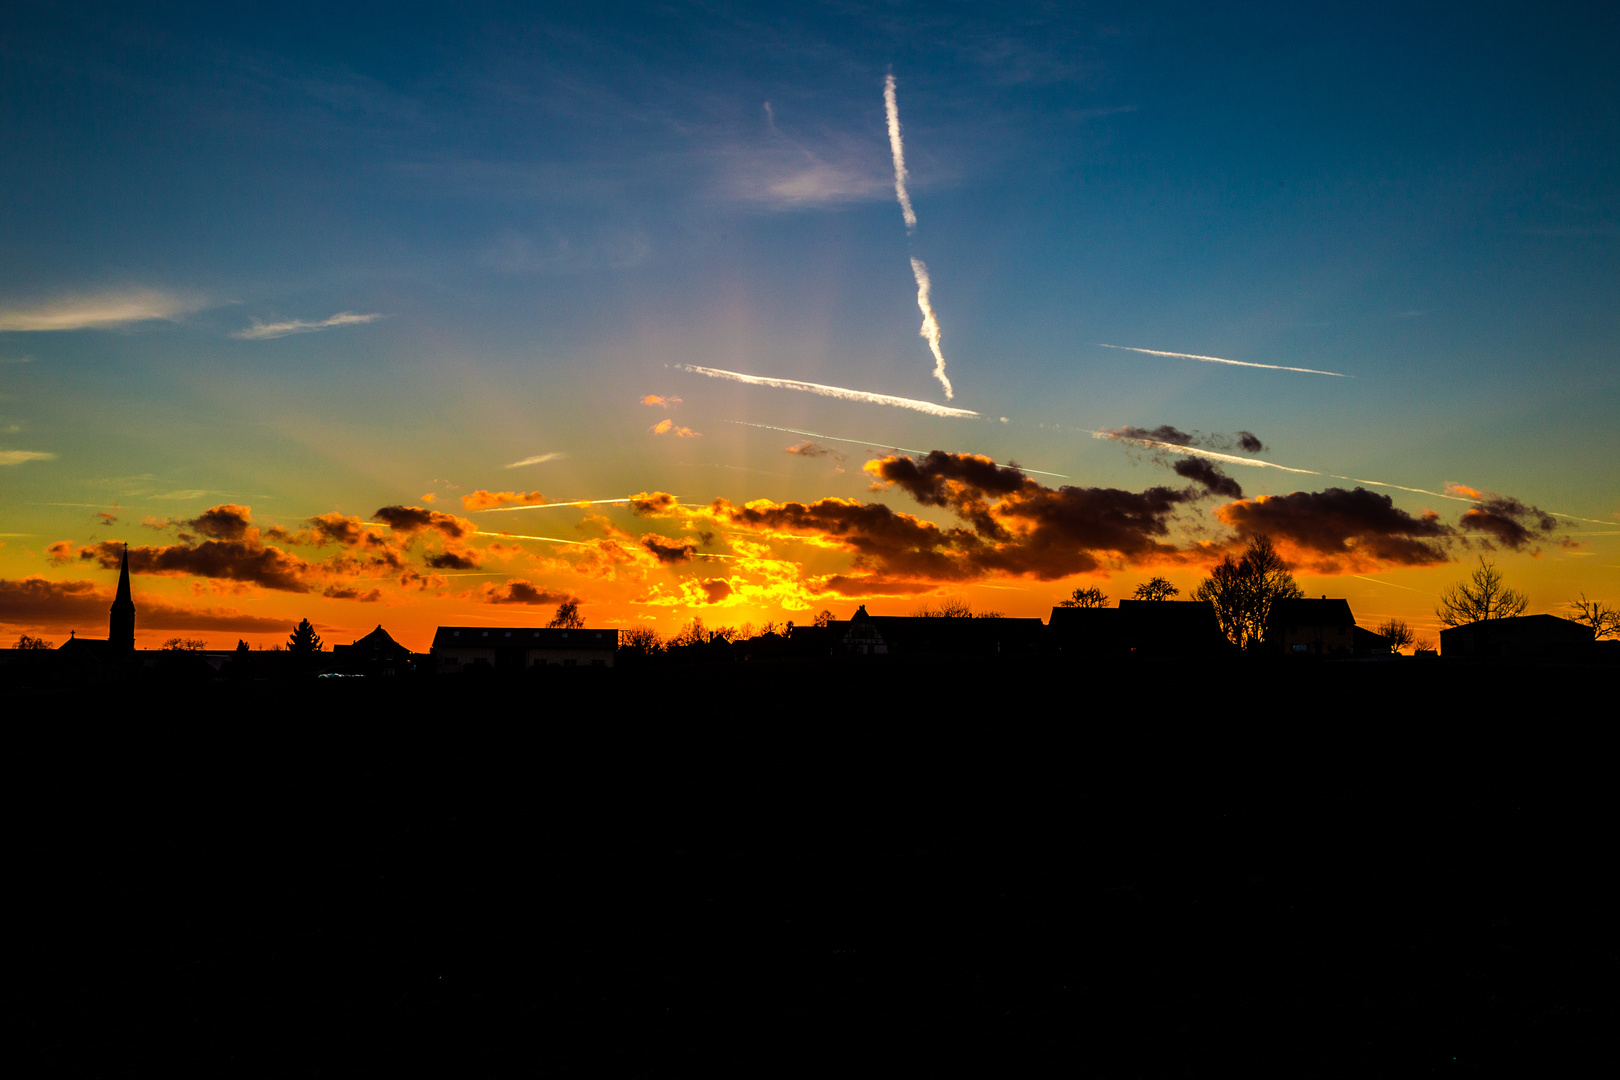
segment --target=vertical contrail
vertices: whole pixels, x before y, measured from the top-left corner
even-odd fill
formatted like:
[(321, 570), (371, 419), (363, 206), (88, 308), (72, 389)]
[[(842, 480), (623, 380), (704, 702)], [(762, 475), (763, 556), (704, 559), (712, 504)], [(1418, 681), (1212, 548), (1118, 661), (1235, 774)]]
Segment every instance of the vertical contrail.
[(894, 166), (896, 195), (902, 211), (904, 221), (908, 231), (915, 229), (917, 222), (906, 186), (908, 174), (904, 161), (903, 149), (896, 96), (896, 81), (892, 73), (885, 77), (884, 92), (888, 132)]
[(939, 344), (941, 332), (930, 301), (931, 282), (925, 264), (914, 256), (910, 259), (918, 287), (917, 303), (925, 318), (918, 334), (926, 339), (937, 362), (932, 373), (942, 384), (947, 400), (953, 399), (953, 388), (945, 372), (945, 361)]

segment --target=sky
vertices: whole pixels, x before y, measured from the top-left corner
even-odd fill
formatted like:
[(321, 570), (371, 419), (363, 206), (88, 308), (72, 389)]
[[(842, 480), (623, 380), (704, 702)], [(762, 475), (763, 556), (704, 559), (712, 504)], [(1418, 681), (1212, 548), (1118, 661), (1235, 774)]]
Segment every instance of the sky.
[(1276, 541), (1307, 595), (1346, 597), (1362, 626), (1398, 617), (1434, 637), (1436, 596), (1486, 557), (1531, 598), (1530, 611), (1566, 614), (1576, 597), (1620, 602), (1620, 92), (1615, 15), (1589, 5), (871, 5), (607, 4), (572, 13), (505, 5), (57, 6), (17, 3), (0, 32), (0, 631), (103, 638), (122, 544), (130, 550), (141, 647), (178, 636), (270, 646), (307, 617), (333, 645), (381, 626), (423, 651), (437, 625), (541, 625), (570, 597), (593, 627), (807, 622), (819, 611), (900, 614), (953, 597), (1012, 616), (1043, 616), (1074, 589), (1096, 585), (1116, 601), (1156, 575), (1188, 591), (1256, 533)]

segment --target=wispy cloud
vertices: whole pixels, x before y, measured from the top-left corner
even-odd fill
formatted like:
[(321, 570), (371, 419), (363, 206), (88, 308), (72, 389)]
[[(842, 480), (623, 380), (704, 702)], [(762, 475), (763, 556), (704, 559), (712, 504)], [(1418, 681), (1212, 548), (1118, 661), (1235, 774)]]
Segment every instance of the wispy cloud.
[(547, 452), (510, 463), (503, 467), (509, 469), (539, 464), (563, 458), (567, 455), (562, 452)]
[(16, 465), (35, 460), (50, 460), (56, 457), (55, 453), (34, 451), (14, 450), (0, 450), (0, 466)]
[[(634, 501), (632, 497), (621, 498), (584, 500), (577, 500), (569, 502), (558, 502), (517, 506), (506, 506), (470, 511), (474, 513), (509, 512), (523, 510), (528, 510), (563, 507), (580, 507), (592, 505), (627, 503)], [(551, 539), (542, 537), (520, 537), (518, 538)], [(560, 541), (570, 543), (574, 541)]]
[(1352, 377), (1340, 373), (1316, 369), (1240, 361), (1204, 355), (1106, 344), (1099, 343), (1099, 347), (1128, 351), (1157, 356), (1193, 359), (1199, 361), (1246, 367), (1317, 374), (1348, 378)]
[(953, 388), (945, 372), (945, 362), (940, 345), (941, 332), (930, 299), (931, 284), (926, 265), (919, 259), (913, 256), (910, 260), (918, 288), (917, 303), (925, 318), (918, 334), (926, 339), (937, 363), (932, 374), (942, 384), (947, 400), (953, 399)]
[(139, 290), (66, 298), (31, 307), (19, 308), (0, 308), (0, 331), (65, 331), (113, 327), (146, 321), (172, 319), (201, 309), (207, 304), (199, 298), (151, 290)]
[(885, 76), (884, 95), (888, 133), (894, 169), (894, 188), (908, 232), (916, 228), (917, 221), (907, 190), (909, 175), (904, 162), (904, 154), (897, 102), (895, 76), (891, 73)]
[(695, 374), (754, 385), (805, 392), (840, 399), (906, 408), (941, 417), (976, 417), (981, 415), (974, 411), (943, 406), (931, 402), (795, 380), (764, 377), (693, 365), (677, 364), (673, 368)]
[(314, 321), (293, 320), (267, 324), (255, 319), (251, 327), (235, 332), (231, 336), (239, 339), (256, 340), (271, 339), (294, 334), (310, 332), (341, 326), (369, 323), (383, 317), (378, 313), (359, 314), (352, 312), (341, 312), (324, 320)]

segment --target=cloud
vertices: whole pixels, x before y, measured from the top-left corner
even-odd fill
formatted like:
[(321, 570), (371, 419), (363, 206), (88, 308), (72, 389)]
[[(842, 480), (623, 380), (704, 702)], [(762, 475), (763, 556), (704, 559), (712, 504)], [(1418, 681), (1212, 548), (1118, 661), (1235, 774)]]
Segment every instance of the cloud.
[(674, 405), (682, 403), (683, 399), (672, 395), (667, 397), (649, 394), (642, 398), (640, 404), (662, 408), (673, 408)]
[(55, 458), (56, 454), (49, 452), (14, 450), (0, 450), (0, 466), (18, 465), (29, 461), (42, 460), (51, 460)]
[(470, 570), (478, 568), (482, 563), (482, 558), (476, 550), (465, 546), (448, 546), (441, 550), (427, 553), (424, 561), (429, 568), (437, 570)]
[(507, 605), (552, 606), (575, 598), (570, 594), (539, 587), (524, 579), (510, 579), (503, 584), (485, 583), (471, 594), (472, 598), (487, 604)]
[(1338, 377), (1350, 378), (1344, 374), (1324, 370), (1256, 363), (1226, 359), (1212, 356), (1103, 344), (1099, 343), (1099, 347), (1128, 351), (1158, 356), (1194, 359), (1201, 361), (1228, 365), (1316, 374)]
[(1490, 549), (1493, 540), (1515, 551), (1522, 551), (1540, 540), (1551, 540), (1558, 524), (1552, 515), (1512, 497), (1481, 493), (1455, 485), (1448, 485), (1448, 489), (1467, 491), (1480, 501), (1463, 513), (1459, 525), (1466, 532), (1484, 533), (1491, 538), (1482, 545)]
[(1176, 474), (1200, 484), (1206, 488), (1210, 494), (1239, 499), (1243, 496), (1241, 485), (1236, 481), (1222, 472), (1218, 465), (1208, 461), (1194, 457), (1185, 457), (1174, 463), (1172, 467)]
[(831, 457), (839, 461), (847, 460), (847, 456), (837, 451), (818, 445), (810, 440), (806, 440), (786, 448), (784, 452), (788, 454), (808, 458)]
[(380, 313), (359, 314), (352, 312), (341, 312), (323, 320), (315, 321), (292, 320), (267, 324), (255, 319), (251, 327), (235, 332), (231, 336), (238, 339), (255, 340), (273, 339), (294, 334), (312, 332), (340, 326), (369, 323), (383, 317)]
[(1253, 453), (1262, 452), (1266, 449), (1259, 437), (1250, 432), (1241, 430), (1236, 433), (1238, 441), (1239, 448), (1247, 452)]
[(503, 467), (510, 469), (539, 464), (562, 458), (566, 456), (563, 452), (548, 452), (510, 463)]
[(93, 516), (101, 519), (101, 525), (108, 526), (114, 524), (119, 520), (116, 514), (103, 511), (95, 513)]
[(382, 590), (375, 588), (363, 591), (353, 587), (331, 585), (324, 589), (321, 595), (328, 598), (337, 599), (354, 600), (358, 602), (367, 603), (380, 602), (383, 598)]
[[(1277, 469), (1297, 474), (1318, 475), (1331, 475), (1312, 470), (1290, 467), (1258, 459), (1249, 458), (1203, 449), (1190, 444), (1194, 437), (1166, 425), (1149, 432), (1140, 428), (1128, 427), (1092, 432), (1094, 438), (1130, 443), (1147, 448), (1201, 457), (1210, 460), (1234, 464)], [(1167, 431), (1186, 442), (1152, 438), (1153, 434)], [(1381, 486), (1393, 486), (1370, 481), (1360, 481)], [(1417, 491), (1422, 489), (1402, 489)]]
[(669, 565), (690, 561), (697, 546), (695, 542), (689, 539), (676, 540), (656, 533), (649, 533), (640, 537), (639, 543), (663, 564)]
[(1383, 566), (1428, 566), (1450, 561), (1449, 546), (1457, 530), (1446, 524), (1432, 510), (1417, 517), (1395, 507), (1390, 497), (1358, 488), (1350, 491), (1340, 488), (1242, 500), (1215, 508), (1216, 518), (1237, 531), (1240, 541), (1260, 532), (1269, 535), (1293, 560), (1305, 562), (1318, 573), (1364, 572)]
[(253, 528), (251, 520), (251, 507), (234, 504), (222, 504), (207, 510), (196, 518), (185, 521), (185, 525), (210, 538), (224, 540), (243, 540)]
[(666, 418), (649, 428), (655, 435), (672, 434), (679, 438), (694, 438), (701, 437), (701, 433), (696, 432), (689, 428), (677, 425), (670, 419)]
[(981, 415), (974, 411), (942, 406), (930, 402), (800, 381), (757, 376), (693, 365), (677, 364), (674, 368), (695, 374), (753, 385), (806, 392), (846, 400), (886, 405), (910, 409), (941, 417), (976, 417)]
[(68, 298), (33, 307), (0, 309), (0, 331), (62, 331), (108, 328), (146, 321), (174, 319), (207, 306), (201, 299), (152, 290), (139, 290)]
[(460, 497), (464, 510), (471, 512), (512, 505), (524, 506), (545, 503), (546, 498), (540, 491), (521, 492), (509, 491), (493, 492), (480, 489)]
[[(19, 580), (0, 579), (0, 623), (13, 625), (105, 628), (114, 593), (90, 581), (55, 581), (35, 576)], [(245, 615), (233, 608), (188, 608), (158, 596), (142, 595), (138, 601), (138, 621), (142, 630), (214, 630), (233, 633), (256, 632), (286, 633), (292, 629), (290, 620)]]
[(901, 209), (904, 222), (908, 231), (915, 230), (917, 219), (913, 210), (907, 187), (909, 175), (905, 165), (901, 128), (898, 112), (895, 78), (892, 73), (885, 76), (884, 96), (887, 127), (894, 170), (894, 186), (896, 197)]
[(423, 508), (394, 505), (379, 508), (372, 516), (393, 529), (396, 534), (412, 536), (424, 531), (436, 531), (449, 540), (459, 540), (478, 531), (476, 525), (469, 521), (444, 512)]
[[(310, 590), (304, 579), (311, 571), (310, 563), (298, 556), (264, 544), (255, 536), (238, 540), (208, 540), (196, 546), (184, 543), (158, 547), (129, 547), (128, 552), (131, 573), (161, 576), (188, 576), (238, 581), (277, 591), (304, 593)], [(80, 548), (77, 555), (80, 560), (95, 560), (103, 569), (117, 570), (126, 547), (120, 542), (104, 541), (97, 544)]]
[(953, 388), (945, 372), (945, 362), (940, 345), (941, 332), (930, 301), (931, 282), (925, 264), (914, 256), (910, 259), (918, 289), (917, 304), (925, 317), (918, 335), (926, 339), (936, 361), (932, 374), (943, 386), (947, 400), (953, 399)]

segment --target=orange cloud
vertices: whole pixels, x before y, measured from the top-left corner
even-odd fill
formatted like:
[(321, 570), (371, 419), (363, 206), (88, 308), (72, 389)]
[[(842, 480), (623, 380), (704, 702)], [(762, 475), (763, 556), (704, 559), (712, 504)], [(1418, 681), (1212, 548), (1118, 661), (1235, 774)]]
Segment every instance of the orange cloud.
[(539, 491), (522, 492), (508, 491), (494, 492), (481, 489), (460, 497), (465, 511), (471, 512), (506, 506), (544, 504), (548, 499)]
[(641, 399), (640, 404), (664, 408), (672, 408), (676, 405), (681, 403), (683, 399), (675, 396), (666, 397), (650, 394)]
[(701, 433), (696, 432), (689, 428), (676, 425), (671, 419), (667, 418), (652, 426), (651, 430), (655, 435), (672, 434), (679, 438), (693, 438), (700, 437)]

